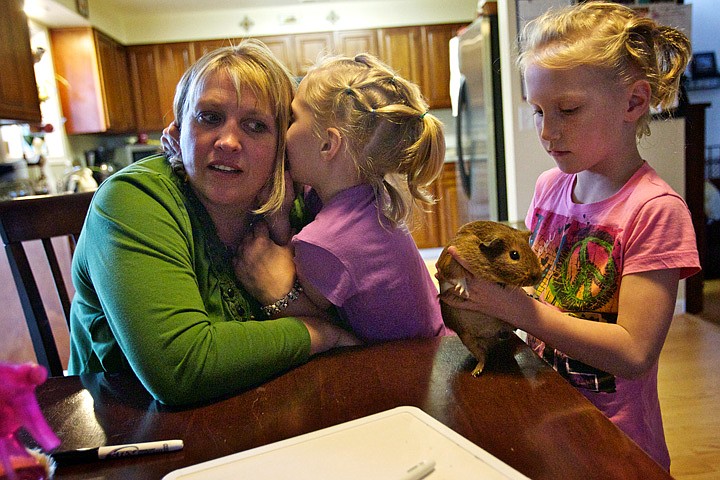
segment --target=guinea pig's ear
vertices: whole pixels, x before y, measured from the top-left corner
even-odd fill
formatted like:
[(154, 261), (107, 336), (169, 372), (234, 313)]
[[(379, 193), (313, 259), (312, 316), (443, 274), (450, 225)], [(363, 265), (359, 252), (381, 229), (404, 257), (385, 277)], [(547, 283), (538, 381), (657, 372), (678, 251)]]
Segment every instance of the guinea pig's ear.
[(481, 251), (485, 256), (490, 258), (495, 257), (502, 253), (505, 249), (505, 241), (499, 238), (495, 238), (484, 242), (480, 242), (479, 246)]
[(528, 230), (529, 231), (524, 231), (522, 232), (524, 237), (525, 237), (527, 242), (529, 243), (532, 233), (532, 232)]

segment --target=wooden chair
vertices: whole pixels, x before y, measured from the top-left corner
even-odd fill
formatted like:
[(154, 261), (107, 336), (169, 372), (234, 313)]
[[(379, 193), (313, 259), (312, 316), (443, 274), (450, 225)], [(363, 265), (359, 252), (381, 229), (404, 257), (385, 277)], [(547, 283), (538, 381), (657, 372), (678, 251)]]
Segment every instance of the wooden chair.
[(13, 200), (0, 202), (0, 233), (14, 281), (18, 292), (38, 363), (46, 367), (51, 376), (63, 376), (62, 364), (51, 328), (47, 312), (22, 242), (41, 239), (65, 318), (69, 329), (70, 298), (61, 272), (52, 238), (66, 236), (70, 239), (71, 253), (82, 228), (89, 206), (93, 192), (72, 194), (24, 197)]

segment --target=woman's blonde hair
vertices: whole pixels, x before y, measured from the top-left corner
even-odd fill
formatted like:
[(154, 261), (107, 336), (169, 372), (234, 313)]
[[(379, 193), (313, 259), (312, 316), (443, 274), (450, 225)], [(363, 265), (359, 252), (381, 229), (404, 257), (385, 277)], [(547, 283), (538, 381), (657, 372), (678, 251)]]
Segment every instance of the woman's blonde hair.
[[(260, 214), (278, 210), (282, 204), (285, 193), (285, 182), (284, 178), (286, 141), (291, 113), (290, 106), (295, 93), (296, 86), (294, 78), (263, 43), (254, 39), (247, 39), (236, 45), (218, 48), (205, 54), (185, 72), (177, 86), (174, 101), (174, 112), (176, 124), (181, 125), (185, 116), (194, 108), (197, 98), (208, 78), (220, 71), (229, 75), (239, 95), (244, 88), (249, 88), (259, 101), (274, 109), (275, 125), (277, 132), (277, 141), (273, 175), (266, 181), (273, 184), (268, 200), (254, 212)], [(175, 171), (180, 173), (184, 172), (181, 158), (174, 157), (169, 160)]]
[(414, 205), (422, 206), (433, 204), (435, 200), (427, 188), (441, 172), (445, 154), (444, 136), (441, 122), (428, 111), (428, 106), (417, 85), (400, 77), (388, 66), (370, 54), (361, 54), (354, 57), (332, 56), (320, 60), (307, 74), (305, 100), (314, 117), (315, 132), (319, 135), (329, 127), (337, 128), (348, 152), (363, 180), (372, 185), (383, 215), (394, 225), (407, 223)]
[[(672, 105), (677, 98), (681, 76), (685, 70), (691, 54), (690, 42), (685, 34), (674, 28), (657, 24), (654, 20), (640, 15), (630, 8), (613, 2), (590, 1), (577, 5), (549, 11), (528, 23), (521, 35), (521, 53), (518, 59), (518, 64), (523, 72), (531, 63), (549, 69), (565, 69), (581, 66), (594, 66), (609, 70), (621, 83), (629, 85), (639, 79), (648, 81), (651, 88), (650, 108), (666, 108)], [(650, 111), (638, 121), (636, 132), (638, 138), (649, 133)]]

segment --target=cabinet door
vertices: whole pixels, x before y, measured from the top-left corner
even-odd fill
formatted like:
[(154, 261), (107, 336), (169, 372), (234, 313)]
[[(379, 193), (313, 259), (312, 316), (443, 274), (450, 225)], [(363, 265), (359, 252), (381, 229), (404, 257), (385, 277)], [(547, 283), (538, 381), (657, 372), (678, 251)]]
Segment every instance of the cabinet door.
[(174, 118), (173, 105), (176, 87), (183, 74), (195, 61), (194, 45), (190, 42), (183, 42), (181, 43), (173, 43), (160, 45), (160, 54), (157, 74), (160, 97), (160, 112), (163, 117), (163, 121), (166, 126)]
[(128, 132), (134, 130), (135, 125), (131, 97), (130, 85), (128, 77), (128, 65), (125, 47), (99, 32), (95, 31), (95, 39), (100, 72), (100, 76), (108, 130), (115, 132)]
[(161, 108), (159, 84), (157, 78), (159, 49), (156, 45), (128, 46), (128, 60), (130, 71), (136, 124), (138, 131), (160, 131), (166, 126)]
[(262, 41), (273, 53), (279, 61), (285, 65), (289, 71), (295, 75), (297, 75), (297, 62), (295, 56), (295, 46), (294, 37), (291, 35), (279, 35), (275, 36), (268, 36), (258, 37), (258, 40)]
[(456, 163), (448, 162), (443, 165), (443, 169), (440, 175), (430, 188), (431, 193), (436, 197), (437, 203), (431, 207), (429, 212), (415, 212), (411, 226), (412, 235), (418, 248), (431, 248), (444, 247), (467, 220), (466, 209), (459, 203), (456, 176)]
[(194, 46), (195, 58), (198, 59), (207, 53), (218, 48), (230, 46), (239, 43), (240, 39), (215, 39), (211, 40), (207, 40), (199, 41), (194, 42)]
[(34, 123), (38, 123), (42, 121), (30, 43), (30, 35), (26, 17), (22, 9), (23, 2), (19, 0), (12, 0), (3, 4), (3, 13), (0, 17), (0, 67), (4, 75), (0, 84), (0, 123), (19, 121)]
[(59, 80), (57, 84), (63, 114), (66, 120), (65, 129), (68, 134), (80, 134), (104, 132), (108, 129), (108, 124), (104, 109), (97, 54), (92, 29), (84, 27), (78, 28), (67, 28), (50, 30), (50, 36), (53, 53), (54, 68)]
[(300, 34), (294, 36), (296, 56), (296, 69), (295, 71), (298, 76), (304, 76), (307, 72), (308, 68), (314, 64), (321, 56), (333, 53), (334, 49), (333, 36), (331, 32)]
[(451, 239), (462, 225), (467, 222), (467, 207), (459, 202), (459, 195), (464, 195), (458, 188), (456, 162), (446, 162), (440, 177), (437, 182), (438, 188), (437, 193), (438, 201), (436, 210), (438, 217), (439, 239), (439, 246), (444, 246), (448, 244)]
[(423, 63), (425, 67), (424, 78), (421, 89), (431, 108), (451, 108), (449, 85), (450, 78), (449, 61), (449, 41), (464, 24), (448, 24), (446, 25), (435, 25), (422, 27), (424, 43), (424, 59)]
[(336, 31), (334, 34), (334, 41), (336, 53), (352, 57), (361, 53), (369, 53), (378, 56), (379, 52), (378, 48), (377, 33), (375, 30), (353, 30), (351, 31)]
[(422, 40), (420, 27), (399, 27), (395, 28), (378, 29), (378, 33), (380, 42), (380, 55), (381, 59), (394, 69), (401, 76), (421, 86), (423, 81), (422, 58)]
[[(429, 211), (414, 210), (412, 218), (409, 225), (410, 230), (417, 247), (421, 249), (426, 248), (434, 248), (441, 245), (439, 226), (438, 209), (438, 205), (436, 204), (425, 208)], [(438, 188), (437, 183), (433, 183), (429, 189), (433, 196), (438, 197)]]
[(159, 132), (174, 119), (173, 104), (176, 86), (185, 71), (195, 60), (195, 45), (191, 42), (135, 46), (127, 48), (133, 88), (136, 119), (138, 130)]

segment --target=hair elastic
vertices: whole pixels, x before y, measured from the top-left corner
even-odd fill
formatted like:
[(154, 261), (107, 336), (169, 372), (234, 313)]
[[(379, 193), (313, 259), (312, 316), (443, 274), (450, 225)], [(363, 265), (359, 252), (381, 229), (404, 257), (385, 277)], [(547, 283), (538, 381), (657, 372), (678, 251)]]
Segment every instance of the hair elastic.
[(422, 120), (424, 119), (425, 115), (429, 113), (429, 109), (428, 111), (426, 111), (419, 116), (419, 119)]

